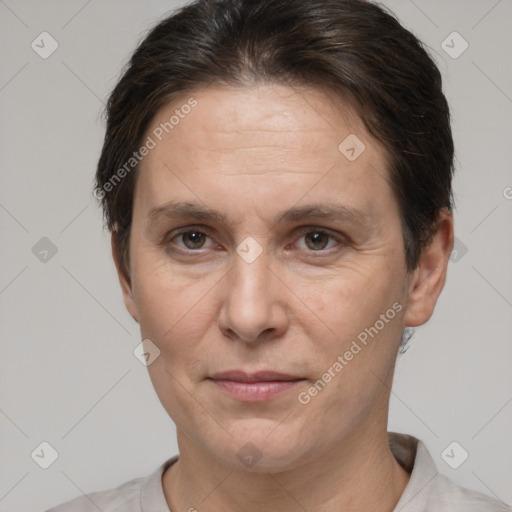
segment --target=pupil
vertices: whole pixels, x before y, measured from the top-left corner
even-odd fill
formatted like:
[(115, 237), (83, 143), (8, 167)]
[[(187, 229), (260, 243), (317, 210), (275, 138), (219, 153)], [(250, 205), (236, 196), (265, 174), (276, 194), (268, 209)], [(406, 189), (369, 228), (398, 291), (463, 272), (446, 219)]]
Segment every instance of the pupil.
[[(311, 235), (310, 234), (310, 239), (312, 239), (313, 243), (313, 245), (317, 245), (320, 244), (323, 246), (319, 248), (321, 248), (325, 247), (325, 242), (323, 245), (322, 242), (322, 237), (326, 236), (322, 233), (315, 233)], [(318, 248), (320, 247), (316, 247), (314, 248)]]
[(191, 248), (195, 248), (197, 244), (201, 245), (200, 243), (202, 240), (202, 234), (197, 232), (189, 232), (188, 234), (188, 238), (192, 241), (191, 245), (194, 246)]

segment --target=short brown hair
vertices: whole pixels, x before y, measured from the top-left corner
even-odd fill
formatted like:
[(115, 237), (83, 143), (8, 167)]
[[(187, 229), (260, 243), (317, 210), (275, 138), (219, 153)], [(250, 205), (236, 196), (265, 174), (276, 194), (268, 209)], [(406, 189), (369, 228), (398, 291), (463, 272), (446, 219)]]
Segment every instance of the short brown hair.
[(101, 201), (106, 227), (116, 232), (118, 256), (125, 274), (129, 275), (129, 241), (137, 167), (113, 185), (114, 175), (141, 145), (143, 137), (157, 111), (176, 97), (200, 86), (217, 85), (241, 86), (257, 83), (279, 83), (326, 87), (350, 101), (367, 128), (386, 148), (390, 161), (389, 178), (399, 205), (408, 271), (416, 268), (422, 247), (428, 243), (440, 209), (452, 210), (453, 141), (451, 132), (449, 107), (443, 92), (440, 72), (420, 41), (383, 7), (364, 0), (196, 0), (181, 8), (155, 26), (137, 48), (108, 100), (106, 111), (106, 134), (96, 173), (95, 196)]

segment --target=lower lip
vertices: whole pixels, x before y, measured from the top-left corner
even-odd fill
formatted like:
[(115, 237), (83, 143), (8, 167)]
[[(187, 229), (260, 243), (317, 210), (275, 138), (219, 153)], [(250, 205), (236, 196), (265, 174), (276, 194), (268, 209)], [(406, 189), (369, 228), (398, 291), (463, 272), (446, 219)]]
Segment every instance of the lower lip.
[(294, 387), (304, 380), (286, 381), (244, 382), (225, 380), (217, 380), (211, 379), (214, 384), (234, 398), (242, 401), (251, 402), (265, 401)]

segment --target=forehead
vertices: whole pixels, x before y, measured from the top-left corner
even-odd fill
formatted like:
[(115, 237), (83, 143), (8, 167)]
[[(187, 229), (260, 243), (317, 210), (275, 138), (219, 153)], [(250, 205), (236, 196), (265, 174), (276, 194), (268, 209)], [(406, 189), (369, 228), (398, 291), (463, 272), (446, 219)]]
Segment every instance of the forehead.
[[(173, 136), (179, 136), (181, 143), (204, 146), (210, 143), (215, 146), (224, 145), (234, 148), (239, 144), (245, 148), (251, 147), (250, 137), (255, 137), (255, 141), (269, 141), (268, 150), (273, 146), (272, 141), (278, 142), (280, 146), (287, 143), (301, 145), (310, 141), (332, 149), (337, 149), (340, 132), (357, 133), (362, 137), (370, 136), (358, 115), (348, 102), (327, 91), (309, 87), (288, 86), (280, 84), (261, 84), (244, 87), (213, 86), (194, 90), (180, 96), (159, 110), (152, 121), (148, 132), (165, 129), (161, 137), (171, 144)], [(318, 137), (311, 139), (313, 133), (321, 135), (322, 140)], [(174, 117), (172, 122), (177, 124), (169, 128), (169, 121)], [(192, 109), (187, 106), (191, 103), (196, 103)], [(279, 141), (275, 141), (275, 134), (279, 134)], [(191, 124), (194, 130), (186, 130)]]
[[(267, 197), (269, 207), (284, 191), (288, 191), (290, 200), (297, 202), (302, 194), (323, 194), (326, 200), (338, 199), (355, 200), (356, 190), (364, 191), (361, 185), (368, 187), (389, 188), (387, 181), (387, 154), (381, 144), (369, 134), (360, 118), (348, 103), (332, 94), (317, 89), (292, 87), (281, 85), (259, 85), (236, 88), (219, 86), (193, 90), (172, 101), (157, 112), (145, 135), (155, 141), (155, 146), (141, 162), (138, 188), (146, 210), (174, 199), (177, 194), (183, 199), (209, 198), (210, 202), (215, 201), (215, 190), (231, 190), (230, 202), (237, 203), (237, 196), (251, 195), (254, 201)], [(228, 207), (225, 194), (222, 199), (224, 207)]]

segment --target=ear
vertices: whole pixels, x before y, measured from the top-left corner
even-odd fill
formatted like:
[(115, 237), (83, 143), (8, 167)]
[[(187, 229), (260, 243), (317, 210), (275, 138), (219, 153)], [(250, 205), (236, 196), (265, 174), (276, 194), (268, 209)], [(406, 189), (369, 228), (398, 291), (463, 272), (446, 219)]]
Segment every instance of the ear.
[(415, 327), (423, 324), (429, 320), (433, 313), (436, 303), (445, 283), (449, 258), (453, 249), (454, 238), (453, 221), (453, 214), (444, 208), (438, 216), (434, 233), (428, 246), (423, 248), (417, 268), (413, 272), (410, 282), (408, 299), (404, 322), (405, 326)]
[(112, 231), (111, 238), (112, 255), (116, 268), (118, 277), (121, 287), (125, 306), (130, 314), (138, 324), (139, 321), (137, 308), (132, 293), (131, 279), (123, 270), (118, 256), (117, 245), (118, 241), (117, 239), (117, 231)]

